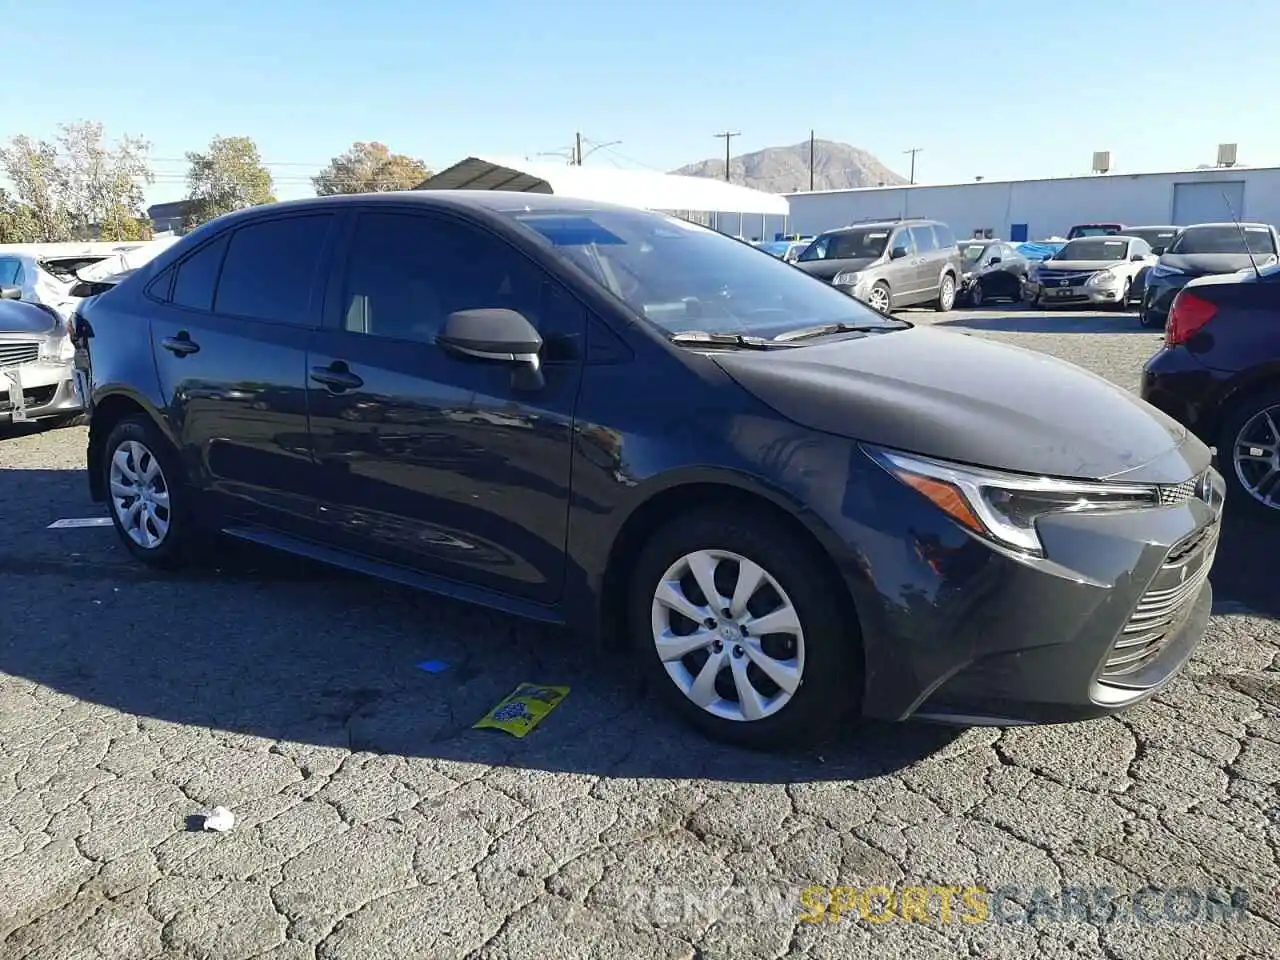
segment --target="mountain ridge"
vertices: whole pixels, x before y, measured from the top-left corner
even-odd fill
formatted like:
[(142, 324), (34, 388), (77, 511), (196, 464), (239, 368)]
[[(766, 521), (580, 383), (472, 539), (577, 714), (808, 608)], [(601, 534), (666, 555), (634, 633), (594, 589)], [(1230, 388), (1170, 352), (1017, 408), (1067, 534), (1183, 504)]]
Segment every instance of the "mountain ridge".
[[(810, 142), (806, 140), (794, 145), (769, 147), (730, 158), (730, 182), (766, 192), (778, 194), (808, 191), (810, 182)], [(849, 144), (816, 139), (813, 144), (814, 167), (813, 190), (833, 190), (882, 185), (888, 186), (908, 183), (908, 179), (890, 168), (870, 152)], [(670, 172), (677, 175), (719, 179), (724, 179), (725, 164), (723, 159), (707, 158), (681, 167)]]

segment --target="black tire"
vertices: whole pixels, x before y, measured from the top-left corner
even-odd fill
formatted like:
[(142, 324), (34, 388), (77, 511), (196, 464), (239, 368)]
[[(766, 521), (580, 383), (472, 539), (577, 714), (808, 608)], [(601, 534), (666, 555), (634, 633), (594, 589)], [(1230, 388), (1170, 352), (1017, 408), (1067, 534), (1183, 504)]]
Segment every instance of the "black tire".
[[(150, 419), (141, 413), (123, 419), (115, 425), (105, 441), (102, 461), (103, 489), (108, 491), (108, 508), (115, 529), (125, 547), (135, 559), (158, 569), (175, 570), (188, 565), (206, 538), (194, 518), (193, 498), (177, 455), (172, 446)], [(158, 463), (169, 499), (168, 518), (168, 531), (155, 547), (146, 547), (136, 542), (124, 528), (110, 493), (112, 460), (121, 447), (128, 442), (140, 443)]]
[[(882, 281), (875, 283), (868, 299), (869, 305), (876, 309), (880, 309), (885, 314), (890, 314), (893, 306), (891, 292), (887, 283)], [(876, 307), (876, 297), (877, 293), (883, 293), (883, 308)]]
[[(643, 668), (681, 717), (712, 739), (752, 749), (771, 749), (807, 744), (835, 732), (842, 716), (861, 707), (861, 650), (856, 626), (851, 624), (842, 599), (845, 586), (829, 573), (817, 556), (784, 525), (765, 515), (713, 507), (690, 511), (667, 522), (649, 540), (637, 558), (628, 594), (626, 630)], [(774, 713), (753, 721), (719, 717), (694, 704), (673, 681), (655, 650), (651, 611), (656, 589), (666, 571), (681, 558), (698, 550), (725, 550), (760, 564), (785, 592), (797, 612), (804, 638), (804, 662), (799, 686), (791, 699)], [(694, 653), (683, 663), (690, 674), (701, 666), (709, 653)], [(721, 682), (731, 682), (728, 668), (722, 668)]]
[[(1224, 419), (1217, 443), (1217, 461), (1227, 486), (1226, 503), (1233, 509), (1244, 509), (1254, 517), (1280, 523), (1280, 507), (1269, 507), (1259, 500), (1244, 487), (1238, 474), (1235, 459), (1235, 450), (1242, 432), (1251, 419), (1264, 410), (1273, 410), (1272, 417), (1280, 426), (1280, 388), (1272, 388), (1261, 393), (1247, 397), (1230, 409)], [(1273, 443), (1280, 438), (1273, 438)]]
[(955, 305), (957, 287), (954, 275), (947, 273), (941, 277), (938, 297), (934, 305), (937, 312), (949, 312)]
[(985, 294), (981, 280), (975, 280), (972, 285), (969, 292), (969, 305), (975, 309), (981, 309), (985, 302)]
[(1116, 309), (1122, 312), (1127, 309), (1131, 298), (1131, 280), (1126, 280), (1119, 299), (1116, 305)]

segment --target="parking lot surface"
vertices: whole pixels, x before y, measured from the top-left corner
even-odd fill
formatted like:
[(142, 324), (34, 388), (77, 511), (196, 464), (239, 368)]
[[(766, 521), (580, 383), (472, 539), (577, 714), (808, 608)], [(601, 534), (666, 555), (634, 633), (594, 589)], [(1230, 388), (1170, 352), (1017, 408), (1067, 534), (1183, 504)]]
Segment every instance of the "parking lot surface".
[[(1280, 602), (1267, 571), (1278, 535), (1229, 514), (1213, 578), (1217, 607), (1206, 642), (1173, 687), (1122, 717), (1064, 726), (959, 731), (917, 724), (853, 724), (825, 746), (776, 757), (745, 753), (703, 741), (668, 717), (624, 661), (598, 657), (557, 632), (296, 561), (229, 549), (203, 572), (162, 576), (131, 563), (109, 528), (46, 530), (54, 519), (103, 514), (89, 502), (83, 476), (83, 427), (0, 438), (0, 490), (6, 519), (0, 552), (0, 950), (2, 960), (129, 960), (162, 957), (279, 960), (478, 957), (721, 958), (1094, 958), (1277, 957), (1280, 943)], [(1127, 315), (1016, 310), (904, 314), (905, 318), (1054, 353), (1131, 389), (1160, 339)], [(865, 915), (855, 889), (834, 894), (849, 911), (806, 921), (796, 893), (824, 902), (833, 888), (984, 887), (989, 915), (932, 909), (923, 917)], [(524, 740), (470, 726), (521, 681), (570, 686), (570, 696)], [(200, 815), (216, 804), (238, 818), (230, 833), (200, 832)], [(1072, 892), (1097, 900), (1089, 911), (1026, 911)], [(1205, 904), (1236, 891), (1236, 904), (1212, 917)], [(448, 663), (438, 674), (414, 666), (427, 659)], [(1114, 894), (1117, 913), (1096, 909)]]

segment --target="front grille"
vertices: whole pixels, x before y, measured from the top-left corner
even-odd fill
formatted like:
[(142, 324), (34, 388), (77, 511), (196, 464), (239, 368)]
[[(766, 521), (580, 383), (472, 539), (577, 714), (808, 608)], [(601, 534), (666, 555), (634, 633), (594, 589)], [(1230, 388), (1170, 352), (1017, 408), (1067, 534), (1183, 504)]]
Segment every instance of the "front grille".
[(1068, 281), (1068, 285), (1082, 285), (1094, 272), (1042, 270), (1035, 276), (1038, 282), (1046, 286), (1060, 286), (1064, 280)]
[(1219, 528), (1213, 524), (1204, 527), (1175, 544), (1170, 550), (1159, 572), (1143, 596), (1113, 645), (1111, 654), (1104, 664), (1100, 679), (1117, 681), (1140, 671), (1158, 657), (1210, 573), (1215, 555)]
[(38, 359), (40, 340), (2, 340), (0, 344), (0, 366), (12, 366), (30, 362)]
[(1163, 485), (1159, 487), (1160, 506), (1169, 506), (1181, 504), (1195, 497), (1203, 475), (1201, 475), (1175, 485)]

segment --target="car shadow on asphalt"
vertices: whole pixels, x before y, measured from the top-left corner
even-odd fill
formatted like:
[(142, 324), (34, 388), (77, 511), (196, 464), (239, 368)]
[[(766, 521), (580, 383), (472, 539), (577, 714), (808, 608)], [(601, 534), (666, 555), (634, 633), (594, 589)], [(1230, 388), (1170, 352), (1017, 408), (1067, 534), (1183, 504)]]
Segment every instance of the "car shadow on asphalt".
[[(708, 741), (675, 718), (665, 700), (618, 645), (596, 646), (565, 632), (295, 558), (232, 543), (221, 546), (194, 572), (156, 573), (132, 561), (109, 529), (42, 532), (53, 515), (90, 515), (77, 471), (0, 470), (0, 495), (17, 534), (0, 545), (0, 604), (8, 628), (0, 633), (0, 672), (91, 705), (148, 720), (263, 739), (263, 749), (306, 756), (316, 748), (607, 777), (769, 783), (860, 780), (889, 774), (935, 756), (955, 756), (990, 742), (989, 735), (939, 725), (848, 720), (814, 732), (813, 742), (779, 753), (757, 753)], [(1220, 598), (1265, 604), (1270, 596), (1260, 572), (1276, 531), (1231, 516), (1213, 576)], [(472, 726), (521, 682), (569, 686), (570, 696), (523, 739)], [(0, 676), (0, 703), (21, 688)], [(427, 659), (447, 664), (439, 673), (418, 668)]]
[(1163, 331), (1140, 326), (1135, 312), (1102, 312), (1069, 307), (1050, 310), (1027, 308), (1015, 312), (1002, 312), (998, 315), (990, 315), (983, 311), (966, 312), (960, 311), (945, 320), (934, 321), (933, 326), (947, 328), (968, 328), (976, 331), (991, 332), (1048, 334), (1140, 334), (1150, 336), (1161, 336)]

